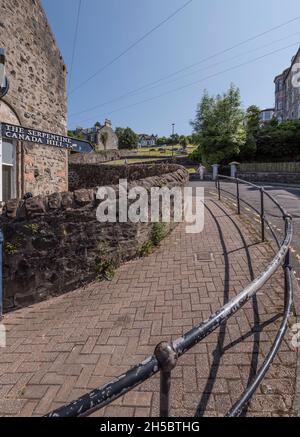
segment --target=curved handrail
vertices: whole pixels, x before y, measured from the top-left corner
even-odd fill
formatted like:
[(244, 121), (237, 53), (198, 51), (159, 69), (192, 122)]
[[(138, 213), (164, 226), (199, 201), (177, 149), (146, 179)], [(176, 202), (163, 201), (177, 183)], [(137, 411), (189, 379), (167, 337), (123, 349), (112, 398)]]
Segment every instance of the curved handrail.
[[(260, 290), (285, 261), (285, 272), (287, 303), (283, 320), (274, 344), (267, 358), (255, 378), (240, 399), (229, 412), (226, 416), (234, 416), (239, 414), (254, 392), (264, 376), (276, 355), (285, 333), (292, 304), (291, 268), (289, 264), (289, 248), (291, 244), (293, 234), (292, 217), (280, 206), (285, 222), (285, 238), (274, 258), (262, 273), (241, 292), (208, 319), (192, 329), (180, 338), (167, 345), (170, 351), (174, 353), (177, 359), (209, 335), (241, 308)], [(88, 415), (97, 410), (102, 408), (130, 391), (160, 371), (164, 372), (166, 367), (170, 364), (166, 358), (158, 354), (156, 347), (155, 354), (104, 386), (94, 390), (67, 405), (60, 408), (48, 414), (47, 417), (72, 417)], [(217, 185), (221, 178), (237, 182), (245, 183), (257, 189), (266, 193), (262, 188), (237, 178), (232, 178), (224, 176), (218, 176)], [(272, 196), (268, 195), (274, 203), (278, 203)], [(165, 349), (162, 353), (167, 353)]]
[(271, 349), (261, 367), (257, 373), (255, 377), (240, 398), (229, 411), (226, 415), (226, 417), (235, 417), (241, 415), (245, 406), (249, 401), (259, 386), (270, 367), (279, 349), (282, 342), (287, 329), (288, 323), (289, 318), (292, 310), (293, 298), (292, 286), (291, 273), (291, 267), (286, 265), (285, 270), (285, 279), (287, 283), (287, 289), (285, 294), (286, 302), (284, 314), (279, 330)]

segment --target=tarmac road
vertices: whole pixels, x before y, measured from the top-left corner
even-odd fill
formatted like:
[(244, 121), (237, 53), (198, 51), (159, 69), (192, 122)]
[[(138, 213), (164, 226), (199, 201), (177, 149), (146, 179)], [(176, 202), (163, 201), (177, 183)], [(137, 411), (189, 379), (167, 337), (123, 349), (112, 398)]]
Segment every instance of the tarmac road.
[[(292, 247), (292, 262), (297, 280), (300, 286), (300, 187), (280, 186), (275, 186), (268, 184), (263, 186), (280, 204), (287, 212), (293, 216), (294, 232)], [(266, 217), (274, 227), (277, 233), (283, 238), (284, 233), (283, 220), (281, 214), (276, 205), (269, 200), (265, 198), (265, 209)], [(240, 185), (240, 196), (258, 210), (260, 211), (260, 193), (252, 187), (245, 185)], [(190, 182), (191, 186), (204, 186), (205, 188), (206, 195), (213, 191), (215, 192), (215, 185), (211, 182)], [(222, 182), (222, 186), (227, 190), (235, 194), (236, 190), (235, 184)], [(253, 214), (247, 206), (245, 206), (246, 210), (249, 214)], [(254, 215), (253, 215), (253, 217), (257, 222), (260, 218)]]

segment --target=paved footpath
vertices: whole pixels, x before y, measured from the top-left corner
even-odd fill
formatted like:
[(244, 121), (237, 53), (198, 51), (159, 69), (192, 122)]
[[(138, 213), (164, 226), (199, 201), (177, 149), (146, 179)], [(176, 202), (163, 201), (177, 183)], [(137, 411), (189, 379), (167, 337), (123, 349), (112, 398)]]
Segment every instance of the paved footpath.
[[(225, 206), (212, 197), (206, 199), (205, 231), (198, 235), (187, 235), (183, 224), (178, 226), (153, 254), (145, 259), (138, 259), (121, 267), (112, 282), (94, 283), (65, 295), (7, 315), (4, 320), (8, 333), (8, 348), (0, 350), (0, 415), (40, 416), (104, 384), (153, 353), (156, 344), (161, 341), (175, 339), (206, 318), (231, 298), (265, 267), (274, 255), (270, 246), (259, 242), (258, 235)], [(256, 297), (225, 325), (180, 359), (172, 379), (172, 416), (193, 416), (197, 408), (200, 413), (207, 416), (223, 415), (238, 398), (270, 349), (281, 321), (279, 315), (283, 308), (283, 273), (281, 269)], [(266, 378), (254, 396), (246, 414), (254, 416), (292, 415), (293, 396), (296, 378), (296, 353), (290, 346), (291, 332), (288, 332), (278, 355)], [(157, 375), (135, 390), (93, 415), (100, 416), (158, 416), (159, 380)], [(211, 261), (203, 261), (203, 251), (213, 255)]]

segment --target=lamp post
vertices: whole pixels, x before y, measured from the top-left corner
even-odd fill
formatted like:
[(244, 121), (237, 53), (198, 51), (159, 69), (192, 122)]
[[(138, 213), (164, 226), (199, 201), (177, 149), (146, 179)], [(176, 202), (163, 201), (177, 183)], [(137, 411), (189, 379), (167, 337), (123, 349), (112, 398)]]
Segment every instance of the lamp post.
[(175, 127), (175, 123), (173, 123), (172, 126), (172, 161), (174, 158), (174, 143)]

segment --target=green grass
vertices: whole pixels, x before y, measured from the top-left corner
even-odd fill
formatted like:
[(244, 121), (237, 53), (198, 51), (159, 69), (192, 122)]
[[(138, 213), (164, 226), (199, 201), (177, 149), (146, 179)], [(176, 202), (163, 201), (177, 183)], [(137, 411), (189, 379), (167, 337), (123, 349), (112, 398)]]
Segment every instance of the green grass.
[[(134, 157), (127, 159), (127, 164), (131, 164), (146, 163), (153, 160), (158, 161), (168, 158), (172, 157), (173, 153), (172, 150), (172, 146), (167, 146), (166, 148), (156, 147), (147, 147), (140, 149), (136, 150), (136, 156), (141, 158), (136, 158)], [(175, 150), (174, 151), (174, 156), (177, 157), (189, 155), (191, 153), (198, 147), (194, 145), (189, 145), (187, 148), (186, 154), (177, 154)], [(125, 159), (121, 159), (104, 163), (106, 165), (125, 165)], [(180, 145), (176, 145), (173, 149), (180, 149)], [(166, 152), (161, 153), (163, 149)], [(144, 157), (146, 159), (140, 159)]]
[(189, 174), (196, 174), (197, 172), (196, 168), (186, 168), (186, 170), (187, 170)]

